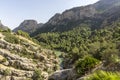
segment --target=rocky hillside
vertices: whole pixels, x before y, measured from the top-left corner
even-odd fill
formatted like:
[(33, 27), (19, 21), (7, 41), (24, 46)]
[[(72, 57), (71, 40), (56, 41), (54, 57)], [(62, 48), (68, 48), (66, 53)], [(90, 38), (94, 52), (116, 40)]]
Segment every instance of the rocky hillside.
[(40, 23), (38, 25), (37, 21), (33, 20), (24, 20), (18, 27), (13, 30), (15, 32), (17, 32), (19, 30), (26, 31), (24, 32), (32, 33), (42, 26), (44, 24)]
[(31, 38), (26, 38), (20, 35), (15, 34), (8, 31), (1, 30), (0, 35), (0, 80), (47, 80), (49, 74), (52, 72), (56, 71), (58, 68), (58, 61), (57, 56), (53, 53), (55, 52), (45, 49), (41, 48), (39, 45), (34, 42), (33, 41)]
[(78, 26), (83, 26), (81, 25), (85, 24), (93, 29), (96, 29), (107, 26), (107, 25), (111, 25), (112, 24), (108, 22), (116, 21), (120, 19), (120, 11), (119, 13), (120, 9), (120, 0), (101, 0), (96, 3), (91, 5), (79, 7), (76, 7), (65, 11), (61, 14), (58, 13), (53, 16), (49, 21), (36, 31), (31, 35), (33, 35), (40, 34), (38, 33), (53, 32), (61, 32), (70, 30)]

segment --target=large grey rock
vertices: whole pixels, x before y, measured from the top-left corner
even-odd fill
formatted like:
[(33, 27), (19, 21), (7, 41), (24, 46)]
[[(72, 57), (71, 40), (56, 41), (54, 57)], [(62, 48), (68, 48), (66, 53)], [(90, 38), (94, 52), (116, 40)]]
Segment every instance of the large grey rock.
[(77, 80), (75, 79), (79, 76), (75, 73), (77, 72), (73, 69), (67, 69), (63, 70), (57, 71), (50, 75), (48, 80)]

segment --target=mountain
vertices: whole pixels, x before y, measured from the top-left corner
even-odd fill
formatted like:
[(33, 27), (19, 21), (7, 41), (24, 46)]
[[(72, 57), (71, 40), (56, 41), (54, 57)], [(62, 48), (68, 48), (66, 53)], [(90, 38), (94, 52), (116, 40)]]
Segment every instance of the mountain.
[(1, 22), (0, 20), (0, 29), (8, 29), (8, 27), (4, 26)]
[[(102, 27), (104, 27), (108, 25), (109, 25), (113, 22), (119, 20), (120, 16), (120, 0), (101, 0), (99, 1), (94, 4), (88, 5), (89, 6), (76, 7), (65, 11), (61, 14), (58, 13), (53, 16), (50, 20), (41, 27), (36, 30), (38, 31), (36, 31), (31, 35), (35, 35), (40, 33), (51, 32), (62, 32), (70, 30), (78, 26), (83, 26), (81, 25), (85, 24), (90, 27), (92, 28), (90, 29), (98, 29)], [(110, 22), (112, 22), (110, 23), (108, 24), (105, 23)]]
[(34, 41), (33, 43), (33, 40), (29, 36), (27, 37), (22, 36), (18, 34), (15, 34), (11, 32), (4, 30), (6, 31), (0, 31), (0, 80), (48, 80), (48, 74), (57, 70), (58, 59), (56, 55), (55, 55), (53, 51), (46, 49), (41, 48), (41, 46)]
[(33, 20), (24, 20), (18, 27), (13, 30), (15, 32), (17, 32), (19, 30), (26, 31), (24, 32), (32, 33), (37, 30), (37, 29), (43, 25), (44, 24), (40, 23), (38, 25), (37, 21)]

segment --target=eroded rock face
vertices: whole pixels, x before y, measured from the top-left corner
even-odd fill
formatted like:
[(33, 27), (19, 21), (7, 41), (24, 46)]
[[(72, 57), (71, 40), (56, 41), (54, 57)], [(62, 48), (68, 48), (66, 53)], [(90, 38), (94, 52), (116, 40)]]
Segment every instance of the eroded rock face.
[(95, 8), (90, 5), (91, 6), (82, 7), (78, 7), (68, 10), (67, 10), (61, 14), (58, 14), (58, 13), (49, 20), (47, 24), (56, 25), (60, 24), (66, 20), (67, 21), (71, 20), (75, 20), (76, 21), (81, 19), (85, 17), (91, 17), (95, 15), (96, 13), (96, 12)]

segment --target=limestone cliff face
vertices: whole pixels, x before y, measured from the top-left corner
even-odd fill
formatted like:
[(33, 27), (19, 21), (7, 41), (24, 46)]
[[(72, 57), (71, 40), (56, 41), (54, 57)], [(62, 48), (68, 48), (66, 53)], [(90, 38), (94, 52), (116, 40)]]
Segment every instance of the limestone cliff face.
[(61, 14), (58, 13), (56, 14), (51, 18), (50, 19), (48, 22), (41, 27), (36, 30), (33, 34), (35, 33), (35, 34), (47, 32), (60, 32), (69, 30), (73, 28), (77, 25), (78, 25), (85, 20), (90, 18), (94, 18), (94, 16), (95, 16), (97, 12), (95, 8), (96, 7), (91, 6), (93, 5), (87, 5), (89, 6), (81, 7), (76, 7), (65, 11)]
[(73, 8), (69, 10), (67, 10), (61, 14), (57, 14), (51, 18), (48, 22), (48, 24), (55, 25), (62, 24), (60, 23), (64, 22), (65, 25), (65, 22), (63, 21), (67, 20), (75, 20), (76, 21), (81, 19), (85, 17), (91, 17), (95, 15), (96, 13), (96, 12), (95, 8), (90, 5), (89, 6), (83, 7), (79, 7)]
[[(49, 73), (56, 71), (58, 68), (58, 59), (55, 54), (51, 50), (43, 49), (40, 46), (29, 39), (23, 37), (19, 35), (17, 35), (13, 33), (4, 32), (0, 32), (0, 80), (31, 80), (39, 80), (37, 79), (40, 78), (35, 76), (41, 76), (41, 79), (46, 80), (47, 80)], [(36, 69), (42, 73), (36, 74), (35, 73)], [(14, 43), (10, 42), (15, 40), (16, 40)], [(9, 41), (10, 38), (11, 39), (12, 41)], [(11, 38), (10, 37), (12, 36), (12, 38)]]

